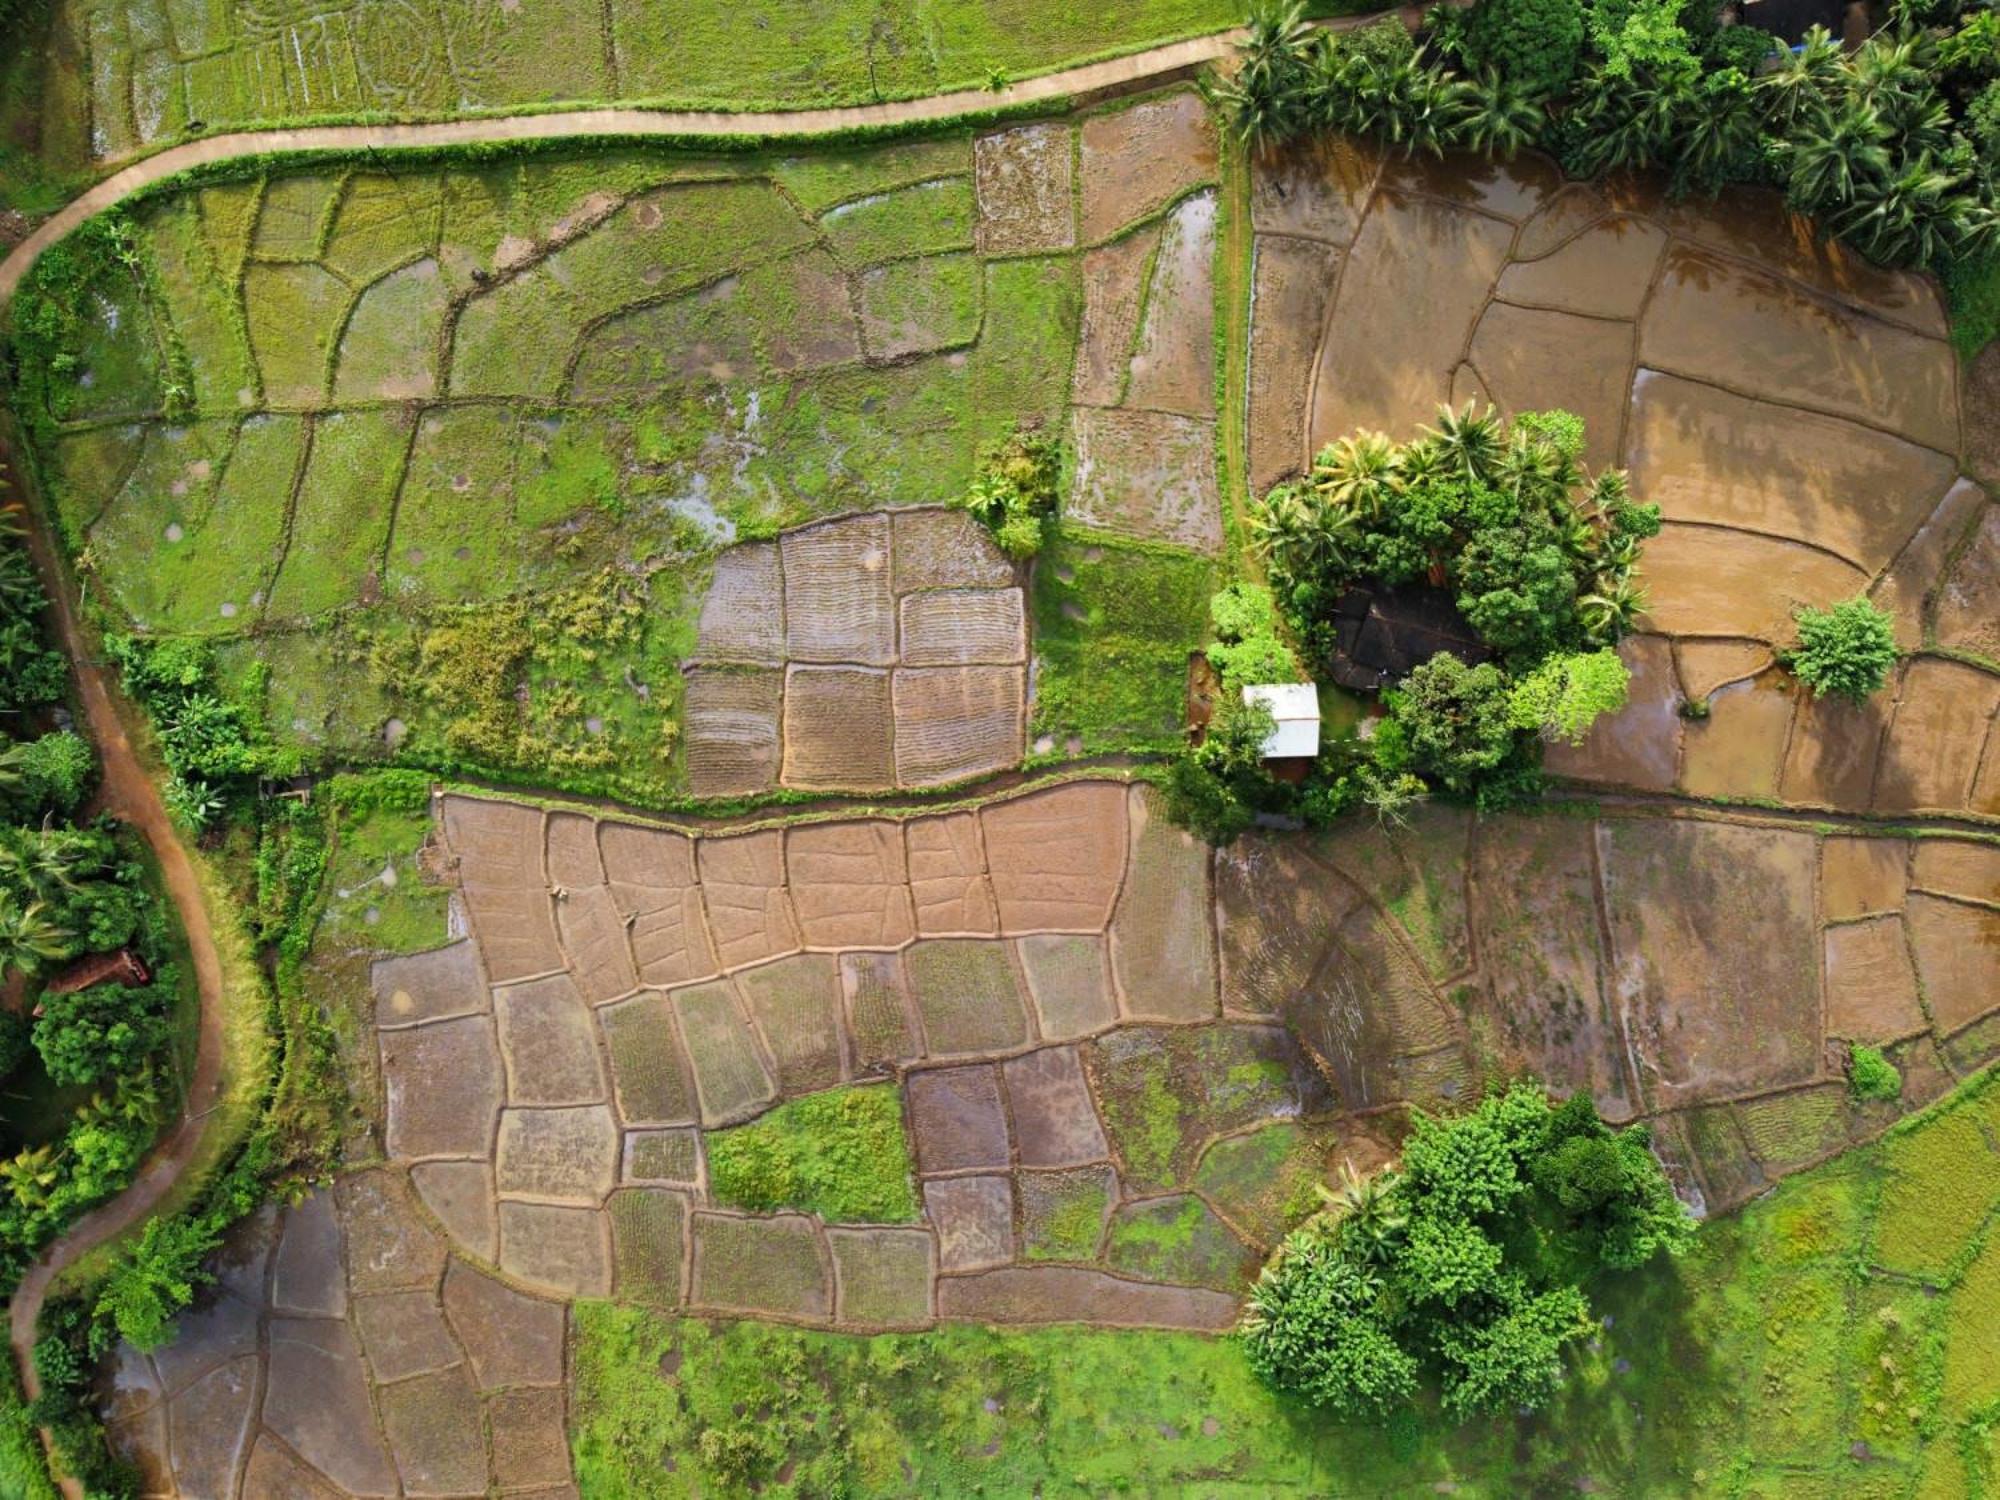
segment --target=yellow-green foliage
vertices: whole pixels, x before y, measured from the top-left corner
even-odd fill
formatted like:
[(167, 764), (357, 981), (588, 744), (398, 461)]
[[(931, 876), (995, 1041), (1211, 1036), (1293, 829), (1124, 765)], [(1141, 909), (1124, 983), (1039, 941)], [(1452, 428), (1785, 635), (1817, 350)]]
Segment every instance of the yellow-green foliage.
[(1889, 1173), (1882, 1195), (1873, 1252), (1875, 1260), (1887, 1269), (1925, 1276), (1942, 1276), (1961, 1256), (1970, 1237), (1987, 1216), (1995, 1199), (1996, 1173), (2000, 1166), (1972, 1109), (1960, 1107), (1926, 1122), (1923, 1128), (1895, 1133), (1883, 1144), (1882, 1160)]

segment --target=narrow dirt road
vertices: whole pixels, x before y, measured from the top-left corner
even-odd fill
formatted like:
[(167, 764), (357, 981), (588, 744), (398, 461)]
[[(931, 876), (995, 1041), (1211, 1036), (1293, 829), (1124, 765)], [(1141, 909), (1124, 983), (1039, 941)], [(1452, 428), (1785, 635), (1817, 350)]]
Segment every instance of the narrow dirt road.
[[(101, 762), (104, 809), (139, 830), (157, 861), (164, 884), (185, 933), (198, 989), (200, 1010), (196, 1062), (181, 1119), (155, 1147), (128, 1189), (83, 1217), (46, 1249), (18, 1284), (9, 1306), (10, 1343), (28, 1396), (38, 1395), (39, 1385), (31, 1357), (37, 1319), (53, 1279), (85, 1253), (145, 1219), (173, 1186), (200, 1146), (209, 1113), (221, 1095), (223, 972), (200, 882), (154, 784), (134, 752), (102, 668), (90, 655), (57, 563), (45, 514), (30, 500), (28, 543), (51, 600), (56, 637), (76, 676), (79, 702)], [(0, 446), (0, 473), (11, 472), (11, 455)], [(24, 483), (15, 475), (17, 498)]]
[[(499, 115), (417, 124), (338, 125), (230, 132), (170, 146), (102, 179), (45, 221), (0, 262), (0, 304), (8, 300), (37, 258), (86, 219), (175, 174), (195, 168), (266, 153), (413, 149), (565, 139), (701, 136), (752, 140), (816, 136), (845, 131), (936, 122), (1003, 108), (1063, 101), (1168, 79), (1227, 57), (1246, 33), (1240, 27), (1026, 79), (997, 90), (964, 90), (897, 102), (782, 111), (734, 112), (604, 107), (524, 115)], [(1412, 5), (1317, 23), (1335, 32), (1352, 29), (1389, 17), (1413, 28), (1421, 21), (1422, 6)]]

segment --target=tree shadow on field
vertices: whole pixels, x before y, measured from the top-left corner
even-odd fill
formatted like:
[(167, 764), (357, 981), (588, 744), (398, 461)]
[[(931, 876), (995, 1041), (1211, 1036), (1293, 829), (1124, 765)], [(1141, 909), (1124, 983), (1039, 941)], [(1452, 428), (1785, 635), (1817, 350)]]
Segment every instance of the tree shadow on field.
[(1724, 1355), (1717, 1307), (1693, 1278), (1693, 1255), (1685, 1261), (1660, 1260), (1634, 1271), (1604, 1274), (1588, 1288), (1599, 1330), (1573, 1351), (1562, 1393), (1546, 1410), (1512, 1422), (1509, 1462), (1522, 1495), (1616, 1494), (1629, 1496), (1688, 1493), (1694, 1486), (1693, 1473), (1718, 1441), (1733, 1441), (1744, 1401), (1740, 1386), (1750, 1372)]

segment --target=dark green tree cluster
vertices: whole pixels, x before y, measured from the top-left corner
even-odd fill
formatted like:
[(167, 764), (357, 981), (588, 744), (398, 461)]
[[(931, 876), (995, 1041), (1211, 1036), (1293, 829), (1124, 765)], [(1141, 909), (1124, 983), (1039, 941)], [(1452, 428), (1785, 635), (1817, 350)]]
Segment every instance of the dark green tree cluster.
[(1318, 131), (1352, 131), (1406, 152), (1464, 149), (1501, 157), (1534, 145), (1550, 151), (1576, 176), (1643, 167), (1664, 170), (1674, 191), (1711, 191), (1732, 182), (1769, 184), (1873, 260), (1947, 271), (1956, 264), (1988, 264), (2000, 242), (2000, 17), (1980, 0), (1895, 0), (1889, 25), (1850, 56), (1820, 27), (1793, 53), (1750, 26), (1721, 27), (1715, 0), (1483, 0), (1468, 9), (1436, 7), (1415, 38), (1394, 20), (1340, 37), (1302, 25), (1300, 6), (1259, 8), (1234, 77), (1217, 88), (1246, 140), (1270, 145)]
[(1253, 1291), (1242, 1332), (1252, 1367), (1273, 1387), (1342, 1418), (1381, 1418), (1433, 1386), (1447, 1412), (1458, 1418), (1542, 1406), (1561, 1384), (1564, 1348), (1591, 1328), (1586, 1283), (1600, 1269), (1629, 1269), (1688, 1248), (1695, 1226), (1666, 1183), (1643, 1124), (1615, 1132), (1601, 1121), (1588, 1094), (1555, 1105), (1538, 1086), (1518, 1085), (1454, 1119), (1418, 1116), (1399, 1169), (1348, 1180), (1323, 1211), (1285, 1241)]
[(1555, 654), (1613, 645), (1644, 606), (1635, 573), (1641, 546), (1660, 527), (1657, 507), (1635, 504), (1618, 469), (1588, 475), (1582, 465), (1583, 423), (1566, 412), (1526, 413), (1507, 425), (1468, 406), (1463, 412), (1441, 407), (1435, 425), (1403, 445), (1376, 431), (1350, 435), (1321, 450), (1304, 480), (1278, 486), (1252, 505), (1247, 522), (1276, 594), (1312, 657), (1326, 661), (1334, 650), (1333, 604), (1348, 587), (1362, 581), (1392, 586), (1426, 582), (1450, 589), (1464, 618), (1512, 669), (1524, 670)]
[[(61, 725), (60, 706), (67, 687), (67, 665), (41, 634), (48, 603), (23, 539), (18, 512), (0, 512), (0, 804), (0, 973), (18, 998), (0, 1023), (0, 1076), (11, 1080), (36, 1062), (60, 1090), (57, 1118), (29, 1121), (0, 1145), (10, 1155), (0, 1158), (0, 1284), (9, 1285), (36, 1248), (83, 1211), (125, 1185), (172, 1101), (164, 1059), (176, 976), (166, 957), (161, 917), (128, 844), (108, 821), (79, 826), (71, 820), (86, 799), (96, 771), (88, 743)], [(139, 989), (103, 984), (60, 996), (41, 993), (49, 973), (74, 959), (123, 947), (135, 949), (155, 971), (156, 983)]]

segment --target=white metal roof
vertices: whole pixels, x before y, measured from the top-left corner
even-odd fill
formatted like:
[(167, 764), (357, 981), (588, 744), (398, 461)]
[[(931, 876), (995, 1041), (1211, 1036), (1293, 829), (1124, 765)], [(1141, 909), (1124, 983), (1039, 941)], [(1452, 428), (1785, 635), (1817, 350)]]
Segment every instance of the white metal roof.
[(1250, 685), (1241, 690), (1245, 704), (1260, 702), (1268, 706), (1275, 722), (1273, 731), (1264, 742), (1261, 754), (1267, 759), (1317, 756), (1319, 747), (1320, 713), (1316, 684), (1301, 683)]

